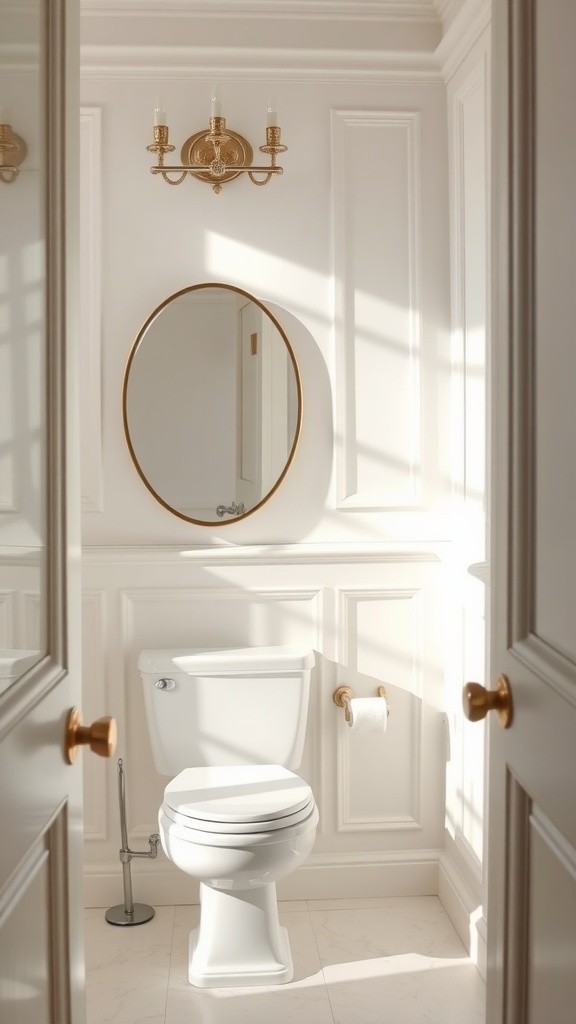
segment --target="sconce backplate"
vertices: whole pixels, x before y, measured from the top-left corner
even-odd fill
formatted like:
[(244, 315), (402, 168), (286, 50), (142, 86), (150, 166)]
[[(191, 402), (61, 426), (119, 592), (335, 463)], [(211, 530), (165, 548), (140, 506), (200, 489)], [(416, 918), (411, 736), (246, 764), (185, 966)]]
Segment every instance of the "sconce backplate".
[(12, 183), (18, 176), (20, 164), (23, 162), (27, 155), (27, 146), (24, 140), (12, 130), (10, 125), (4, 124), (0, 124), (0, 180), (5, 183)]
[(12, 164), (17, 167), (23, 162), (27, 155), (27, 146), (24, 140), (20, 136), (13, 132), (12, 133), (11, 141), (17, 146), (16, 152), (10, 155), (7, 162)]
[[(239, 168), (252, 165), (253, 153), (252, 148), (246, 139), (239, 134), (226, 127), (225, 133), (229, 140), (222, 143), (220, 149), (220, 155), (227, 168), (226, 172), (222, 175), (217, 177), (208, 171), (189, 171), (189, 173), (200, 180), (205, 181), (213, 185), (217, 182), (222, 184), (239, 176), (241, 170), (235, 171), (234, 166)], [(208, 129), (195, 134), (185, 141), (181, 150), (181, 160), (183, 165), (197, 164), (206, 166), (210, 164), (214, 158), (214, 148)]]

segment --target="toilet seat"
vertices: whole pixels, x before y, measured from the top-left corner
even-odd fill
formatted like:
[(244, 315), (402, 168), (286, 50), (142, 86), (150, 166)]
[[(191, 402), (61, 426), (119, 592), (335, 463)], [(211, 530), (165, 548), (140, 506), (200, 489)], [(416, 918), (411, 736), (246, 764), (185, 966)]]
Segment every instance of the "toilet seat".
[(213, 821), (196, 818), (190, 815), (184, 815), (174, 811), (165, 804), (162, 805), (162, 811), (167, 819), (175, 824), (184, 828), (214, 835), (245, 835), (259, 833), (267, 833), (288, 828), (306, 820), (313, 812), (315, 805), (312, 799), (309, 805), (294, 814), (275, 819), (268, 819), (264, 821), (244, 822), (231, 822)]
[(167, 785), (162, 810), (166, 817), (181, 827), (219, 834), (242, 834), (273, 831), (295, 825), (309, 817), (315, 807), (311, 787), (296, 775), (279, 765), (238, 765), (234, 766), (201, 767), (186, 769)]

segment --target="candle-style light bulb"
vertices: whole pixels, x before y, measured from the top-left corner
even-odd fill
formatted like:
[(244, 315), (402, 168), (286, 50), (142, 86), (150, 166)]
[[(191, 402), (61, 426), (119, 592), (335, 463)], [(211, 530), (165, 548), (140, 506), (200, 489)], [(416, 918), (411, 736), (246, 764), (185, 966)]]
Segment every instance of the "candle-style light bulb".
[(214, 85), (212, 89), (211, 102), (211, 117), (222, 117), (222, 106), (219, 89), (218, 85)]
[(268, 102), (267, 115), (267, 127), (278, 127), (278, 116), (276, 99), (273, 97), (271, 97)]
[(166, 126), (166, 105), (164, 97), (161, 96), (156, 99), (154, 109), (154, 126)]

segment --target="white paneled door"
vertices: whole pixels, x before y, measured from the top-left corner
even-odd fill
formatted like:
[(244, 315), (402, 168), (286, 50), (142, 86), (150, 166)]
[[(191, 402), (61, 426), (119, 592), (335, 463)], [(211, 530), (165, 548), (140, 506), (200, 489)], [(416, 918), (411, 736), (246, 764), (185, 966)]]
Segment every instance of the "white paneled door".
[(0, 569), (9, 568), (0, 585), (3, 611), (0, 626), (0, 952), (0, 1021), (12, 1024), (81, 1024), (85, 1019), (83, 995), (81, 757), (71, 766), (65, 758), (66, 716), (80, 698), (80, 608), (77, 441), (74, 351), (78, 340), (74, 327), (77, 203), (75, 142), (78, 130), (78, 41), (76, 0), (23, 0), (19, 4), (0, 0), (0, 62), (2, 141), (0, 177), (0, 474)]
[(508, 677), (512, 694), (512, 720), (509, 728), (500, 728), (494, 711), (490, 713), (489, 929), (488, 1020), (489, 1024), (568, 1024), (574, 1021), (576, 998), (576, 544), (576, 455), (574, 298), (576, 291), (576, 65), (573, 48), (576, 37), (576, 5), (568, 0), (500, 0), (494, 5), (495, 127), (494, 222), (497, 263), (494, 279), (495, 426), (494, 463), (495, 502), (492, 571), (493, 686), (498, 673)]

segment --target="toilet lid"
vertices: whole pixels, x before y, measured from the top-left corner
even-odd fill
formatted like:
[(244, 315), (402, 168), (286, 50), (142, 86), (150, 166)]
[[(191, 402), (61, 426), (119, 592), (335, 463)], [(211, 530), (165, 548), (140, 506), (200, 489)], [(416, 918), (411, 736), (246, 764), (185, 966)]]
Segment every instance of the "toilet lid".
[(279, 818), (262, 821), (237, 822), (219, 821), (198, 818), (176, 812), (164, 802), (162, 805), (163, 827), (170, 829), (169, 821), (181, 829), (190, 830), (194, 833), (198, 832), (213, 836), (232, 836), (266, 834), (277, 831), (281, 834), (287, 829), (304, 822), (312, 816), (315, 810), (315, 803), (312, 798), (308, 805), (293, 814), (283, 816)]
[(219, 831), (218, 826), (253, 826), (262, 831), (286, 826), (306, 817), (313, 807), (312, 791), (306, 782), (293, 773), (278, 765), (238, 765), (233, 766), (201, 767), (186, 769), (167, 785), (164, 796), (164, 810), (173, 820), (188, 821), (190, 827), (209, 828)]

